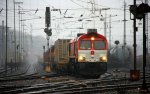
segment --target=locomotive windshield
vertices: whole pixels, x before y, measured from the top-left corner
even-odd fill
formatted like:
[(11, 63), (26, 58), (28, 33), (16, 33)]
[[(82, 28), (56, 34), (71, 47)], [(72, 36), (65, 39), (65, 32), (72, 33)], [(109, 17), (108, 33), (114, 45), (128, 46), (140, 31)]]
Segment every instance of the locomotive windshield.
[(89, 40), (81, 40), (80, 43), (80, 49), (91, 49), (91, 41)]
[(105, 49), (105, 45), (106, 45), (104, 40), (96, 40), (92, 42), (91, 40), (81, 40), (80, 43), (80, 49), (85, 50), (90, 50), (92, 48), (92, 44), (93, 44), (93, 48), (96, 50), (98, 50)]
[(103, 40), (98, 40), (94, 41), (94, 49), (105, 49), (105, 41)]

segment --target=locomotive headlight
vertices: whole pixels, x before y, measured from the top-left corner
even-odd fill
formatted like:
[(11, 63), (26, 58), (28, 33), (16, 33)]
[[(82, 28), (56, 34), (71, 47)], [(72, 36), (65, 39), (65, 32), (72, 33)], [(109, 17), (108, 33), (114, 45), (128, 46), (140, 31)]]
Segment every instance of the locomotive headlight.
[(78, 61), (85, 61), (85, 55), (79, 55), (78, 57)]
[(95, 38), (93, 37), (91, 37), (91, 40), (95, 40)]
[(106, 62), (107, 60), (107, 56), (101, 56), (100, 59), (100, 61)]
[(79, 56), (79, 61), (82, 61), (83, 60), (83, 56)]

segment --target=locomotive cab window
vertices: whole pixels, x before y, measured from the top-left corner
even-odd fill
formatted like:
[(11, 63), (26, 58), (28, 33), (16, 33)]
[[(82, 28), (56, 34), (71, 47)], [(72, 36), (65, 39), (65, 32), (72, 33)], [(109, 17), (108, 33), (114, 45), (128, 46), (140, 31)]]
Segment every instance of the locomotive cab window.
[(91, 41), (89, 40), (81, 40), (80, 43), (80, 49), (81, 49), (84, 50), (82, 49), (89, 50), (91, 49)]
[(98, 40), (94, 41), (94, 49), (105, 49), (105, 41), (103, 40)]

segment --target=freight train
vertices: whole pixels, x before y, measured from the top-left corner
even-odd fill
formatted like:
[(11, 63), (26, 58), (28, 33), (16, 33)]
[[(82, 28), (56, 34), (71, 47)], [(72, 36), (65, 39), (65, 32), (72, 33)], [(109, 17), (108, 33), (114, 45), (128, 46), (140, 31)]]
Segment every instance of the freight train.
[[(77, 38), (73, 39), (58, 39), (48, 52), (50, 63), (51, 68), (53, 71), (73, 74), (77, 74), (85, 76), (95, 77), (99, 77), (99, 76), (107, 71), (107, 67), (108, 55), (107, 57), (108, 51), (108, 43), (106, 37), (98, 33), (97, 34), (97, 29), (88, 29), (87, 33), (86, 34), (82, 33), (77, 34)], [(47, 56), (46, 54), (45, 56)]]

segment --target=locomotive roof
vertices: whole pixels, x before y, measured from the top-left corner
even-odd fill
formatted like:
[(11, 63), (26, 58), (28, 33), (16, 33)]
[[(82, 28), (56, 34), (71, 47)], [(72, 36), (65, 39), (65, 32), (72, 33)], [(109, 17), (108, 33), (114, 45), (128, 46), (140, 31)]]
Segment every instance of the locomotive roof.
[[(89, 34), (85, 34), (77, 38), (77, 40), (87, 37), (93, 33), (87, 33)], [(104, 38), (106, 37), (98, 33), (94, 33), (97, 34), (99, 38), (106, 40), (108, 39)]]
[[(84, 34), (80, 36), (75, 39), (70, 40), (69, 44), (70, 43), (72, 43), (79, 40), (80, 39), (84, 38), (90, 35), (92, 33), (87, 33), (89, 34)], [(106, 40), (107, 41), (106, 37), (98, 33), (96, 33), (100, 38)]]

